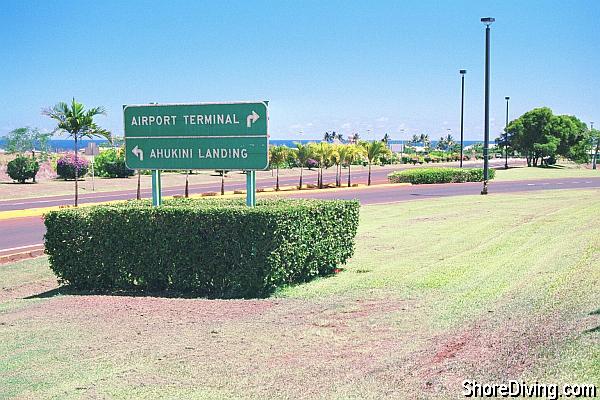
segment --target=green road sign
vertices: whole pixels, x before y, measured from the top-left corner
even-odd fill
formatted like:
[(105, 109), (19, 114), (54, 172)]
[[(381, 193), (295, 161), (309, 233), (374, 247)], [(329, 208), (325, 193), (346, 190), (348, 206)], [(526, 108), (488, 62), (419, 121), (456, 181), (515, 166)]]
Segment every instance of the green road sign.
[(235, 103), (165, 104), (124, 105), (124, 128), (126, 156), (126, 165), (132, 169), (163, 169), (260, 170), (268, 168), (268, 111), (266, 102), (241, 102)]

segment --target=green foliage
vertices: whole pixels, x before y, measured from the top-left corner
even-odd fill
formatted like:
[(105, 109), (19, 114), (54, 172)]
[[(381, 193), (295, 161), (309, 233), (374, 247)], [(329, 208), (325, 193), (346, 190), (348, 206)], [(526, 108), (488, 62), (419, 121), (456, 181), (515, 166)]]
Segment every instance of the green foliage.
[[(58, 124), (54, 132), (65, 133), (74, 139), (75, 149), (75, 154), (78, 154), (78, 141), (84, 137), (89, 138), (96, 136), (104, 137), (110, 141), (112, 136), (108, 131), (98, 126), (93, 119), (97, 116), (105, 114), (105, 109), (102, 107), (94, 107), (86, 110), (84, 104), (77, 102), (73, 97), (71, 106), (64, 102), (60, 102), (54, 106), (43, 111), (43, 114), (54, 120)], [(78, 186), (79, 168), (74, 168), (75, 176), (75, 192), (74, 205), (78, 206)]]
[(130, 169), (125, 165), (124, 148), (118, 149), (111, 148), (100, 152), (100, 153), (94, 160), (94, 171), (97, 176), (116, 178), (123, 178), (133, 176), (135, 172), (134, 170)]
[(40, 133), (37, 128), (27, 127), (23, 127), (12, 130), (5, 138), (6, 140), (6, 149), (7, 153), (11, 154), (15, 153), (20, 154), (27, 152), (32, 152), (32, 156), (37, 148), (40, 151), (42, 159), (46, 159), (48, 152), (48, 141), (51, 136), (49, 133)]
[(551, 108), (544, 107), (531, 110), (509, 124), (505, 134), (509, 146), (526, 157), (528, 166), (536, 166), (554, 159), (558, 156), (566, 157), (574, 161), (585, 159), (585, 147), (580, 144), (587, 142), (589, 134), (585, 124), (574, 116), (564, 115), (553, 115)]
[(10, 178), (20, 183), (24, 183), (28, 179), (32, 179), (35, 183), (35, 177), (39, 169), (39, 163), (35, 159), (28, 157), (22, 156), (18, 156), (14, 159), (7, 163), (7, 173)]
[(384, 142), (380, 141), (375, 141), (369, 142), (365, 141), (360, 143), (365, 150), (365, 156), (367, 159), (369, 164), (378, 163), (382, 157), (388, 156), (391, 152)]
[(245, 207), (243, 201), (206, 199), (199, 200), (175, 199), (166, 201), (164, 206), (153, 208), (148, 201), (134, 201), (116, 205), (63, 209), (45, 214), (46, 229), (45, 244), (52, 269), (60, 281), (81, 290), (110, 291), (169, 290), (203, 296), (228, 298), (265, 296), (281, 285), (303, 282), (315, 277), (330, 274), (353, 255), (360, 203), (353, 201), (288, 200), (263, 200), (254, 208)]
[(285, 163), (289, 152), (289, 148), (285, 146), (269, 146), (269, 162), (270, 166), (278, 168), (282, 167)]
[(312, 150), (310, 144), (295, 143), (296, 148), (295, 155), (295, 156), (300, 167), (307, 167), (308, 160), (312, 157)]
[[(392, 183), (432, 184), (441, 183), (476, 182), (483, 181), (483, 169), (479, 168), (474, 168), (470, 169), (464, 168), (418, 168), (414, 169), (393, 172), (388, 175), (388, 180)], [(495, 169), (489, 169), (489, 179), (493, 179), (495, 175)]]

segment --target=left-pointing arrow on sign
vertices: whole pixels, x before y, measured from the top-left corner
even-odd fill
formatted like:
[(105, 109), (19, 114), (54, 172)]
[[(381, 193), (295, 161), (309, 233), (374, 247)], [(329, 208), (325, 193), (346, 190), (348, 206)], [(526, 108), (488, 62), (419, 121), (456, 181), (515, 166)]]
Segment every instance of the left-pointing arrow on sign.
[(140, 159), (140, 161), (143, 161), (144, 158), (143, 151), (142, 149), (138, 148), (137, 144), (132, 150), (132, 153)]

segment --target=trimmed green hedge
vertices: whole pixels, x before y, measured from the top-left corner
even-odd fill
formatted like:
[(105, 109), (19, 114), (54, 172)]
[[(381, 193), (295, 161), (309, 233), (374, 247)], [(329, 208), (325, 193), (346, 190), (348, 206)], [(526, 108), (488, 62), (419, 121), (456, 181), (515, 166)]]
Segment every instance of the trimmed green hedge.
[(176, 199), (165, 202), (164, 206), (153, 208), (148, 201), (135, 201), (113, 205), (64, 209), (45, 214), (46, 235), (45, 244), (52, 269), (62, 283), (71, 285), (74, 289), (105, 292), (120, 291), (169, 291), (217, 298), (259, 297), (268, 295), (278, 286), (306, 281), (317, 276), (328, 275), (352, 256), (358, 223), (359, 205), (358, 201), (286, 200), (262, 200), (253, 208), (245, 207), (243, 201), (208, 199)]
[[(393, 172), (388, 175), (388, 180), (392, 183), (432, 184), (441, 183), (476, 182), (483, 181), (483, 168), (416, 168), (407, 170)], [(493, 179), (495, 175), (495, 169), (489, 169), (489, 180)]]

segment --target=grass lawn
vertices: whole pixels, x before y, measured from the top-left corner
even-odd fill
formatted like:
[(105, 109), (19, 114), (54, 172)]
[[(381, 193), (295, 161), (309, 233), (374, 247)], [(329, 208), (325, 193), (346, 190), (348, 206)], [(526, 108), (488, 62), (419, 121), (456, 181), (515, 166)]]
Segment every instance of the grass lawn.
[(577, 178), (600, 177), (600, 169), (594, 170), (590, 169), (571, 163), (565, 163), (543, 168), (541, 167), (525, 167), (527, 166), (512, 167), (507, 170), (502, 169), (496, 170), (496, 176), (494, 180), (499, 181), (522, 180), (526, 180), (554, 178)]
[(269, 299), (221, 301), (141, 297), (41, 294), (57, 286), (44, 258), (0, 266), (0, 398), (71, 399), (87, 398), (302, 399), (461, 398), (462, 379), (475, 379), (482, 384), (513, 379), (545, 383), (592, 383), (600, 385), (600, 190), (573, 190), (504, 195), (456, 197), (363, 207), (356, 254), (341, 274), (281, 290)]

